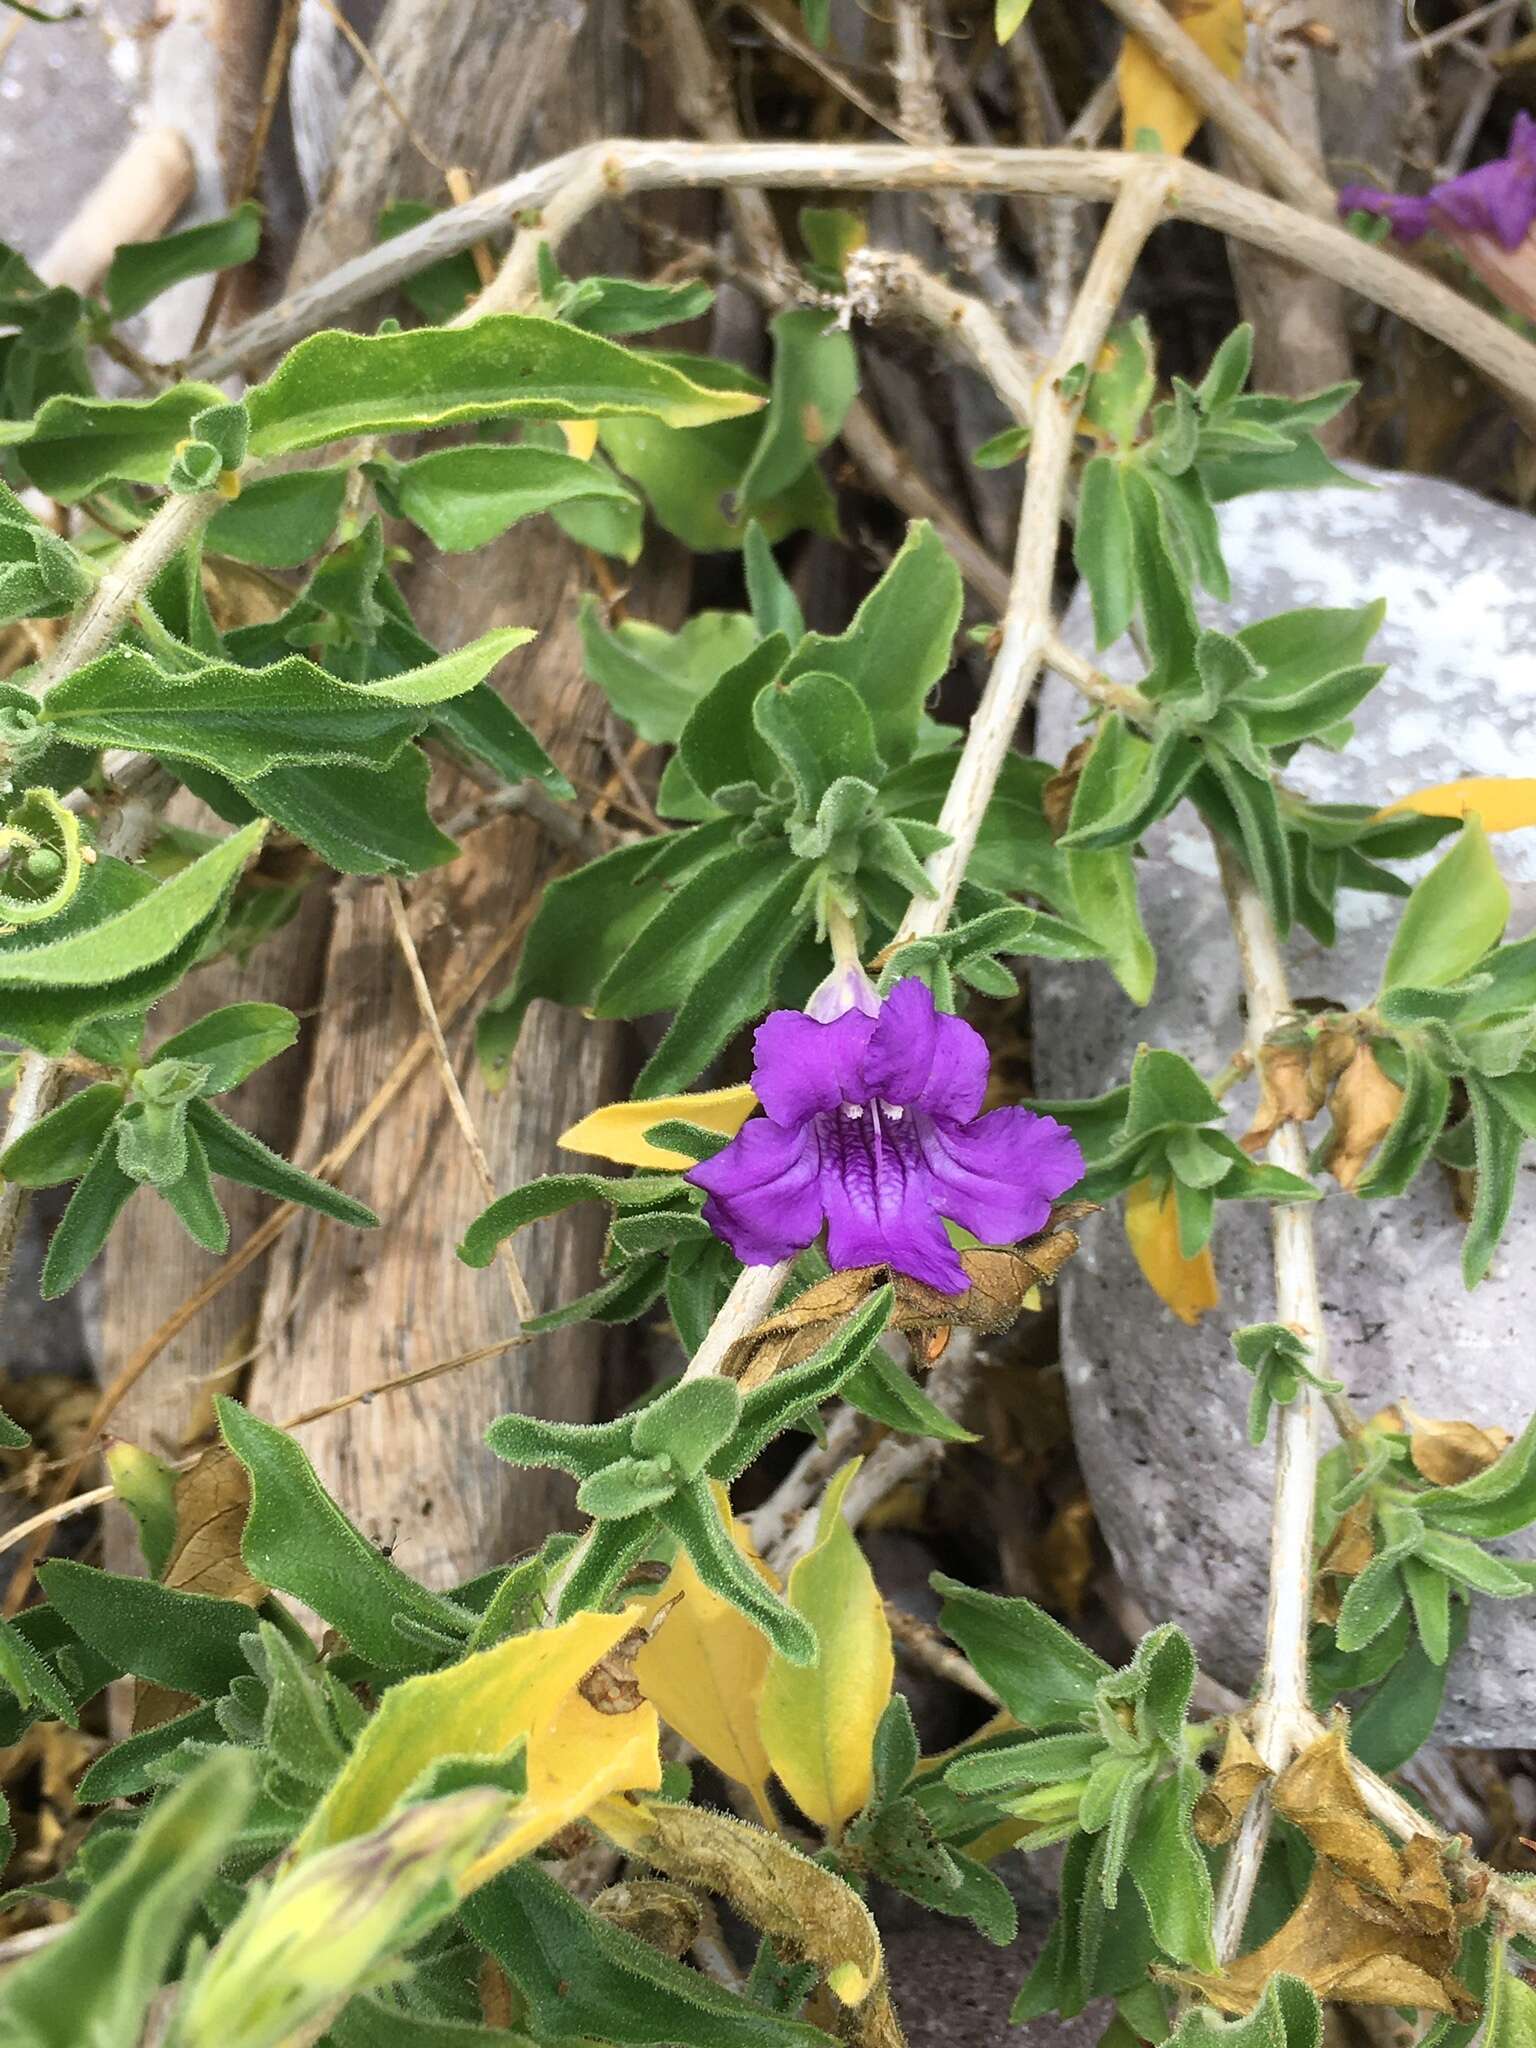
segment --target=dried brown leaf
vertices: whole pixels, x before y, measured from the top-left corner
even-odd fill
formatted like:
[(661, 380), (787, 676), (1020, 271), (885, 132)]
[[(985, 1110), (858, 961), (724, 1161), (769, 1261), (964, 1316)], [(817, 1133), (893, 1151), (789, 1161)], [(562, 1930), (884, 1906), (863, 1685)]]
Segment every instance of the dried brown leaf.
[[(250, 1574), (240, 1553), (240, 1541), (251, 1502), (247, 1469), (222, 1445), (208, 1449), (176, 1482), (174, 1497), (177, 1521), (176, 1534), (161, 1577), (165, 1586), (232, 1601), (255, 1608), (265, 1599), (269, 1589)], [(186, 1696), (156, 1684), (141, 1682), (136, 1689), (133, 1725), (136, 1732), (161, 1724), (194, 1703)]]
[(1042, 791), (1042, 806), (1052, 840), (1059, 839), (1067, 831), (1071, 811), (1082, 769), (1095, 741), (1091, 737), (1077, 743), (1068, 753), (1060, 768), (1046, 782)]
[(1194, 1805), (1192, 1818), (1196, 1835), (1208, 1846), (1220, 1846), (1234, 1839), (1246, 1808), (1262, 1785), (1273, 1775), (1256, 1750), (1239, 1718), (1229, 1720), (1225, 1745), (1219, 1765)]
[(1261, 1092), (1253, 1123), (1240, 1142), (1249, 1153), (1261, 1152), (1284, 1123), (1307, 1124), (1324, 1106), (1330, 1081), (1352, 1054), (1354, 1040), (1331, 1032), (1314, 1037), (1304, 1031), (1262, 1044), (1257, 1057)]
[[(959, 1253), (971, 1285), (963, 1294), (945, 1294), (882, 1266), (841, 1270), (804, 1292), (781, 1313), (765, 1320), (730, 1349), (723, 1370), (747, 1391), (814, 1354), (877, 1287), (891, 1281), (896, 1296), (891, 1327), (925, 1337), (958, 1325), (993, 1333), (1007, 1327), (1019, 1316), (1032, 1289), (1053, 1280), (1081, 1242), (1068, 1224), (1093, 1211), (1092, 1203), (1058, 1204), (1048, 1230), (1018, 1247), (999, 1250), (976, 1248)], [(929, 1363), (941, 1353), (925, 1343), (919, 1355)]]
[(1469, 2018), (1477, 2008), (1453, 1973), (1464, 1929), (1482, 1915), (1481, 1898), (1453, 1895), (1440, 1847), (1428, 1837), (1415, 1838), (1399, 1849), (1369, 1817), (1351, 1773), (1342, 1727), (1335, 1728), (1303, 1751), (1274, 1782), (1274, 1809), (1304, 1832), (1317, 1853), (1311, 1881), (1297, 1910), (1271, 1939), (1215, 1976), (1192, 1975), (1183, 1979), (1222, 2010), (1237, 2015), (1253, 2008), (1270, 1977), (1280, 1971), (1300, 1977), (1322, 1998), (1361, 2004), (1403, 2006)]
[(1341, 1517), (1318, 1562), (1314, 1589), (1313, 1610), (1316, 1620), (1330, 1623), (1338, 1619), (1346, 1582), (1363, 1570), (1375, 1552), (1374, 1511), (1368, 1499), (1353, 1504)]
[(1425, 1418), (1404, 1405), (1399, 1409), (1410, 1435), (1410, 1455), (1417, 1472), (1434, 1486), (1453, 1486), (1492, 1466), (1514, 1440), (1509, 1432), (1497, 1426), (1484, 1428), (1465, 1420)]
[(1334, 1128), (1323, 1163), (1345, 1189), (1353, 1189), (1363, 1172), (1369, 1159), (1395, 1121), (1403, 1099), (1403, 1091), (1384, 1073), (1369, 1045), (1360, 1043), (1334, 1086), (1330, 1104)]
[(1370, 1885), (1390, 1897), (1400, 1890), (1402, 1874), (1397, 1849), (1368, 1815), (1351, 1774), (1343, 1729), (1337, 1726), (1300, 1753), (1277, 1778), (1273, 1795), (1275, 1810), (1305, 1833), (1318, 1853), (1355, 1882)]

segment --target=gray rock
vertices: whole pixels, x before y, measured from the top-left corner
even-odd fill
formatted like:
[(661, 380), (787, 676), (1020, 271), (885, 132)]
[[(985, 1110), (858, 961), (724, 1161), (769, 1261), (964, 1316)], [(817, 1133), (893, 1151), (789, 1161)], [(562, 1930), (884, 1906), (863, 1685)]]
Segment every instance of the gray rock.
[[(1227, 618), (1236, 625), (1302, 605), (1389, 602), (1377, 649), (1391, 670), (1358, 716), (1356, 742), (1340, 756), (1306, 747), (1288, 772), (1295, 783), (1323, 801), (1379, 801), (1466, 774), (1536, 774), (1536, 520), (1434, 479), (1376, 473), (1377, 490), (1257, 495), (1222, 510), (1234, 588)], [(1140, 1278), (1115, 1213), (1091, 1227), (1063, 1285), (1063, 1356), (1082, 1466), (1110, 1549), (1131, 1591), (1155, 1619), (1174, 1618), (1191, 1633), (1203, 1665), (1226, 1683), (1245, 1689), (1255, 1672), (1262, 1635), (1271, 1450), (1250, 1448), (1243, 1425), (1250, 1384), (1229, 1353), (1230, 1329), (1274, 1314), (1266, 1216), (1254, 1204), (1222, 1208), (1214, 1248), (1223, 1302), (1190, 1331), (1156, 1301)], [(1314, 1210), (1335, 1369), (1364, 1413), (1402, 1396), (1423, 1413), (1522, 1427), (1536, 1403), (1536, 1189), (1527, 1181), (1492, 1274), (1468, 1297), (1457, 1267), (1461, 1234), (1444, 1177), (1432, 1168), (1401, 1201), (1366, 1203), (1332, 1188)], [(1042, 964), (1034, 973), (1037, 1088), (1046, 1097), (1088, 1097), (1124, 1080), (1138, 1041), (1176, 1048), (1209, 1074), (1243, 1043), (1237, 970), (1209, 842), (1187, 805), (1148, 835), (1141, 900), (1163, 967), (1151, 1005), (1138, 1013), (1102, 969)], [(1536, 1603), (1476, 1600), (1469, 1640), (1452, 1670), (1438, 1735), (1448, 1741), (1499, 1747), (1536, 1743)], [(1288, 948), (1293, 994), (1355, 1004), (1373, 994), (1399, 908), (1389, 897), (1343, 895), (1338, 947), (1330, 953), (1299, 932)], [(1536, 832), (1498, 838), (1497, 855), (1515, 900), (1512, 936), (1536, 924)], [(1058, 761), (1079, 732), (1080, 700), (1053, 679), (1041, 699), (1037, 752)], [(1090, 651), (1091, 629), (1081, 591), (1068, 619), (1067, 638)], [(1100, 660), (1127, 681), (1140, 671), (1128, 646)], [(1255, 1091), (1235, 1094), (1232, 1130), (1244, 1129)]]

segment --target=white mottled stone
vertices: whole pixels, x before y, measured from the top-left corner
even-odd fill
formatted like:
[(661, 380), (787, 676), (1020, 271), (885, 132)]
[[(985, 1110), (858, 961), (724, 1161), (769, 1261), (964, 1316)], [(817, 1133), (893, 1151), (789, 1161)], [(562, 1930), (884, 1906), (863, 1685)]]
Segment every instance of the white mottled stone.
[[(1383, 802), (1416, 788), (1471, 774), (1536, 774), (1536, 520), (1434, 479), (1366, 471), (1378, 488), (1252, 496), (1220, 514), (1235, 588), (1223, 621), (1234, 626), (1302, 605), (1389, 604), (1374, 652), (1390, 672), (1357, 716), (1357, 739), (1343, 755), (1304, 747), (1288, 776), (1318, 800)], [(1125, 1582), (1151, 1615), (1183, 1624), (1210, 1672), (1239, 1688), (1252, 1680), (1262, 1636), (1271, 1449), (1252, 1450), (1243, 1423), (1251, 1384), (1229, 1351), (1230, 1329), (1274, 1314), (1268, 1232), (1261, 1206), (1221, 1206), (1214, 1249), (1223, 1302), (1189, 1331), (1150, 1295), (1128, 1251), (1116, 1206), (1090, 1228), (1063, 1285), (1063, 1355), (1080, 1455), (1101, 1526)], [(1366, 1203), (1333, 1188), (1314, 1209), (1335, 1371), (1365, 1414), (1400, 1396), (1424, 1413), (1522, 1427), (1536, 1404), (1536, 1168), (1528, 1151), (1515, 1215), (1490, 1277), (1469, 1297), (1459, 1277), (1460, 1236), (1445, 1176), (1432, 1166), (1401, 1201)], [(1148, 835), (1141, 899), (1162, 966), (1151, 1004), (1138, 1013), (1101, 968), (1039, 963), (1034, 974), (1037, 1089), (1046, 1097), (1092, 1096), (1123, 1080), (1138, 1041), (1175, 1048), (1211, 1074), (1243, 1043), (1236, 964), (1208, 840), (1188, 805)], [(1536, 1743), (1536, 1603), (1476, 1599), (1469, 1641), (1451, 1671), (1439, 1738), (1489, 1747)], [(1395, 898), (1342, 895), (1339, 945), (1331, 954), (1298, 929), (1288, 948), (1293, 994), (1353, 1005), (1373, 995), (1400, 906)], [(1512, 937), (1536, 926), (1536, 831), (1502, 835), (1494, 845), (1515, 899)], [(1078, 732), (1081, 700), (1054, 678), (1041, 697), (1038, 753), (1059, 761)], [(1091, 652), (1091, 623), (1080, 591), (1065, 636)], [(1140, 668), (1125, 646), (1100, 659), (1126, 681)], [(1232, 1132), (1245, 1128), (1253, 1086), (1234, 1094)], [(1509, 1547), (1536, 1556), (1528, 1533)]]

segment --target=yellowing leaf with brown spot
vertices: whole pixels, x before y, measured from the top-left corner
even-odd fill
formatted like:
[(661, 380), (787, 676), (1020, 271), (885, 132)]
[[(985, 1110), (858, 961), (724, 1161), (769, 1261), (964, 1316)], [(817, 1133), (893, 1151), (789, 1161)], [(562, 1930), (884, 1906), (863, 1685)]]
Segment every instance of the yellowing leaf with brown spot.
[[(682, 1552), (656, 1598), (657, 1608), (674, 1599), (678, 1602), (637, 1656), (635, 1674), (642, 1693), (659, 1711), (664, 1720), (723, 1774), (747, 1788), (765, 1825), (775, 1824), (766, 1789), (772, 1767), (757, 1726), (757, 1696), (771, 1660), (771, 1647), (760, 1630), (700, 1579), (686, 1553)], [(738, 1547), (770, 1586), (778, 1591), (778, 1578), (755, 1553), (743, 1524), (730, 1518), (727, 1507), (724, 1514)]]
[(890, 1697), (895, 1670), (890, 1631), (872, 1572), (841, 1512), (842, 1499), (860, 1461), (844, 1467), (825, 1494), (814, 1547), (791, 1571), (787, 1592), (788, 1604), (808, 1621), (817, 1637), (821, 1653), (815, 1666), (795, 1666), (773, 1653), (760, 1695), (759, 1730), (773, 1769), (803, 1812), (827, 1832), (835, 1833), (866, 1804), (872, 1785), (872, 1748), (876, 1728)]
[(466, 1894), (544, 1843), (561, 1829), (587, 1812), (600, 1800), (622, 1791), (656, 1791), (661, 1785), (660, 1730), (655, 1709), (646, 1703), (623, 1715), (601, 1712), (575, 1691), (560, 1706), (552, 1722), (529, 1745), (527, 1792), (511, 1812), (511, 1831), (494, 1843), (471, 1867), (461, 1888)]
[(581, 1613), (559, 1626), (513, 1637), (440, 1671), (409, 1678), (388, 1689), (350, 1757), (298, 1840), (296, 1854), (310, 1854), (376, 1827), (435, 1761), (450, 1756), (504, 1757), (521, 1739), (528, 1743), (528, 1781), (531, 1788), (548, 1765), (541, 1745), (552, 1736), (579, 1681), (635, 1624), (639, 1610), (628, 1608), (617, 1614)]
[(1380, 819), (1408, 811), (1436, 817), (1463, 818), (1475, 812), (1487, 832), (1502, 832), (1536, 825), (1536, 777), (1473, 777), (1433, 786), (1402, 797), (1375, 814)]
[(557, 1141), (562, 1148), (599, 1156), (619, 1163), (661, 1170), (683, 1170), (695, 1164), (690, 1156), (648, 1144), (644, 1133), (667, 1121), (683, 1121), (732, 1138), (759, 1104), (751, 1087), (742, 1085), (691, 1094), (606, 1105), (592, 1112), (565, 1131)]
[[(1156, 146), (1170, 155), (1181, 155), (1202, 124), (1204, 115), (1141, 41), (1130, 35), (1125, 38), (1118, 69), (1124, 148), (1148, 147), (1145, 136), (1156, 135)], [(1247, 44), (1243, 0), (1170, 0), (1169, 13), (1199, 49), (1229, 80), (1240, 74)]]
[(1142, 1273), (1162, 1301), (1186, 1324), (1194, 1327), (1204, 1313), (1218, 1305), (1220, 1294), (1209, 1245), (1191, 1260), (1180, 1251), (1176, 1202), (1171, 1185), (1160, 1193), (1148, 1179), (1131, 1186), (1126, 1198), (1125, 1223), (1127, 1236)]

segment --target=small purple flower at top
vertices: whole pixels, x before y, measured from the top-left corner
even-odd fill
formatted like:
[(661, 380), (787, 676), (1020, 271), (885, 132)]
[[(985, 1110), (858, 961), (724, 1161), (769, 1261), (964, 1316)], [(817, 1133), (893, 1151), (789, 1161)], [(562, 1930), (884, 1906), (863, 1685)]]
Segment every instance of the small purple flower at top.
[(757, 1029), (752, 1083), (767, 1114), (749, 1121), (727, 1147), (685, 1176), (707, 1193), (703, 1217), (746, 1265), (773, 1264), (810, 1246), (826, 1224), (828, 1261), (835, 1270), (881, 1264), (945, 1293), (962, 1293), (971, 1284), (940, 1219), (949, 1219), (988, 1244), (1010, 1244), (1040, 1231), (1054, 1201), (1082, 1178), (1085, 1161), (1069, 1129), (1016, 1106), (980, 1114), (991, 1064), (983, 1038), (961, 1018), (937, 1013), (928, 986), (905, 978), (873, 1013), (853, 1007), (825, 1022), (798, 1011), (773, 1011)]
[(1424, 195), (1401, 195), (1356, 185), (1343, 187), (1337, 199), (1341, 213), (1364, 211), (1387, 219), (1397, 240), (1411, 244), (1432, 230), (1451, 242), (1499, 297), (1529, 317), (1536, 294), (1528, 260), (1510, 261), (1526, 242), (1536, 219), (1536, 120), (1522, 110), (1516, 116), (1505, 155), (1437, 185)]

